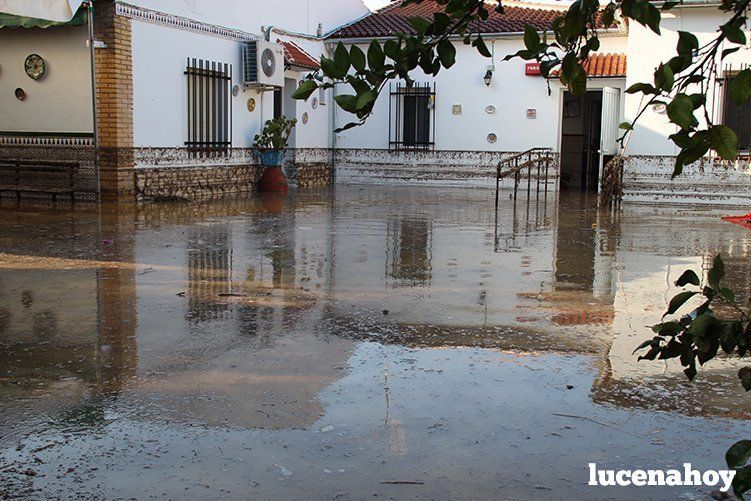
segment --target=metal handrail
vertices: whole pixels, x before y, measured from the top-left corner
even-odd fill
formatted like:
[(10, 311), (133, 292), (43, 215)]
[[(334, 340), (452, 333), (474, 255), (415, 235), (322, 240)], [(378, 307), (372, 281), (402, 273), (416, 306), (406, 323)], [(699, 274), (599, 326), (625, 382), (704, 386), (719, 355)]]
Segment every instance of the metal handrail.
[[(541, 162), (545, 161), (545, 194), (547, 197), (547, 182), (549, 165), (552, 158), (550, 155), (542, 156), (543, 153), (552, 153), (553, 149), (549, 147), (534, 147), (501, 160), (498, 162), (496, 170), (496, 189), (495, 204), (497, 210), (499, 199), (500, 180), (513, 172), (515, 178), (514, 193), (514, 199), (516, 201), (521, 171), (525, 168), (529, 168), (527, 187), (528, 193), (531, 188), (532, 167), (536, 164), (538, 172), (537, 185), (538, 196), (539, 195)], [(501, 172), (503, 166), (512, 163), (515, 165), (504, 173)], [(519, 163), (525, 156), (528, 157), (526, 161)], [(533, 158), (536, 154), (537, 158)]]

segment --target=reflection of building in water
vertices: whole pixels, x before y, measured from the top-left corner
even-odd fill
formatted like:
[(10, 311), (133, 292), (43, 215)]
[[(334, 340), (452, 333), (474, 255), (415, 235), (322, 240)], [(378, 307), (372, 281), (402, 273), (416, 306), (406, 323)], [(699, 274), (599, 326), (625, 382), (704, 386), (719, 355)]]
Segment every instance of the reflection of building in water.
[[(119, 266), (94, 260), (60, 257), (7, 254), (6, 260), (19, 259), (21, 263), (0, 265), (0, 366), (10, 376), (7, 380), (26, 381), (30, 392), (55, 388), (47, 401), (54, 405), (69, 406), (84, 398), (88, 391), (96, 393), (118, 393), (124, 381), (135, 374), (137, 364), (135, 290), (135, 270), (130, 266)], [(132, 258), (132, 242), (128, 233), (111, 231), (108, 235), (118, 242), (107, 256), (108, 260), (129, 262)], [(95, 233), (81, 236), (82, 244), (97, 248), (99, 236)]]
[(188, 249), (187, 253), (188, 273), (188, 310), (186, 314), (191, 321), (198, 322), (215, 319), (225, 315), (229, 310), (229, 305), (225, 302), (219, 301), (220, 294), (227, 294), (232, 292), (232, 252), (229, 228), (225, 226), (198, 226), (191, 228), (187, 241)]
[[(638, 354), (633, 353), (637, 346), (654, 335), (648, 327), (660, 321), (670, 299), (681, 290), (673, 285), (685, 270), (691, 269), (700, 274), (708, 270), (715, 255), (722, 252), (726, 265), (726, 285), (733, 287), (742, 305), (749, 296), (751, 252), (732, 225), (723, 223), (710, 214), (704, 218), (679, 219), (673, 212), (625, 210), (617, 252), (617, 263), (612, 343), (591, 393), (595, 402), (627, 407), (677, 411), (692, 415), (706, 415), (751, 418), (751, 405), (737, 377), (739, 359), (721, 354), (701, 368), (693, 383), (688, 381), (678, 360), (637, 361)], [(678, 314), (686, 314), (701, 303), (701, 298), (692, 298)], [(670, 225), (658, 220), (671, 217)]]
[(431, 265), (432, 255), (432, 219), (421, 219), (393, 217), (387, 221), (386, 274), (387, 278), (394, 279), (393, 286), (397, 287), (412, 286), (430, 286), (432, 271)]

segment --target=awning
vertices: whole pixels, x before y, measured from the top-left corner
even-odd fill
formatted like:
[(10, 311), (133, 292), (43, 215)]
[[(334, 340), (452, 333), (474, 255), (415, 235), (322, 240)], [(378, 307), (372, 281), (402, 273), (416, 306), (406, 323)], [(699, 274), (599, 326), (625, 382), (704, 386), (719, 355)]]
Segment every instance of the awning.
[(0, 28), (4, 27), (17, 28), (32, 28), (36, 27), (45, 28), (53, 26), (73, 25), (78, 26), (86, 23), (86, 9), (81, 8), (82, 0), (0, 0)]

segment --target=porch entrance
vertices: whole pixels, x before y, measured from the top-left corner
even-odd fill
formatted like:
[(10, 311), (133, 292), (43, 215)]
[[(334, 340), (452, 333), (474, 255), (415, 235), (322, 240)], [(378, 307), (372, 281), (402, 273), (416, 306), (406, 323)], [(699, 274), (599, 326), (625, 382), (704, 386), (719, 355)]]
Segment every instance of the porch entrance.
[(601, 169), (618, 151), (617, 141), (620, 112), (620, 89), (607, 87), (602, 89), (587, 91), (584, 96), (576, 96), (565, 90), (563, 96), (561, 139), (560, 146), (560, 185), (562, 190), (572, 190), (586, 192), (598, 192)]
[(602, 110), (602, 91), (589, 91), (583, 96), (576, 96), (565, 90), (563, 97), (560, 170), (562, 190), (597, 191), (597, 183), (599, 168), (599, 157)]

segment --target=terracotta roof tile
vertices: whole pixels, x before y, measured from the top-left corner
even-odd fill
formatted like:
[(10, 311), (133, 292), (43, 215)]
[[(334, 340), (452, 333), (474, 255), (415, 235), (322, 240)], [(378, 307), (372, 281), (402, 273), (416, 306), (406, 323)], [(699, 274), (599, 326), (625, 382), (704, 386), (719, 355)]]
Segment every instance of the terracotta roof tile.
[[(420, 3), (403, 5), (401, 1), (396, 1), (358, 21), (343, 27), (332, 34), (330, 38), (360, 38), (392, 36), (398, 33), (414, 34), (415, 30), (407, 20), (411, 17), (416, 16), (431, 19), (436, 12), (442, 12), (444, 8), (434, 0), (425, 0)], [(565, 11), (540, 7), (505, 5), (504, 13), (500, 14), (491, 9), (489, 17), (486, 21), (482, 21), (473, 29), (482, 33), (510, 33), (523, 32), (527, 23), (540, 31), (549, 29), (553, 20), (564, 13)]]
[[(587, 72), (587, 76), (591, 78), (604, 78), (625, 77), (627, 68), (627, 58), (625, 54), (621, 53), (610, 54), (610, 53), (605, 54), (599, 53), (591, 56), (582, 64)], [(561, 72), (557, 69), (550, 73), (552, 77), (559, 77)]]
[(299, 67), (312, 70), (320, 69), (320, 62), (317, 60), (294, 42), (277, 39), (277, 43), (283, 45), (285, 54), (285, 62), (287, 65)]

